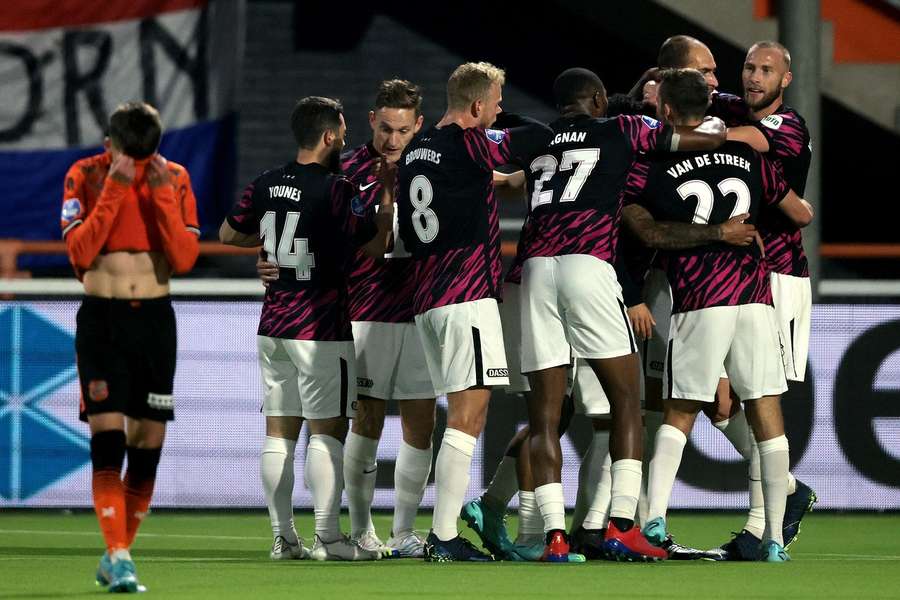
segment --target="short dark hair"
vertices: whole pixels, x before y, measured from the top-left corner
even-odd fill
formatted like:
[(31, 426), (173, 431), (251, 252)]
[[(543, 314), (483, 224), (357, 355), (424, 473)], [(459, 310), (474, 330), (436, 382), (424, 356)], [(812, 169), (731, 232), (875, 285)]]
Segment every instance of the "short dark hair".
[(598, 75), (589, 69), (581, 68), (571, 68), (562, 72), (553, 83), (553, 91), (556, 107), (560, 108), (574, 104), (581, 100), (592, 97), (596, 93), (605, 91), (602, 81)]
[(706, 82), (701, 72), (695, 69), (670, 69), (662, 72), (660, 86), (658, 91), (659, 103), (668, 105), (676, 112), (679, 117), (688, 118), (702, 118), (705, 114), (709, 105), (709, 94)]
[(336, 132), (340, 129), (340, 124), (343, 107), (339, 101), (330, 98), (315, 96), (309, 96), (298, 101), (291, 114), (291, 127), (295, 140), (300, 147), (306, 149), (312, 149), (316, 147), (323, 134), (330, 130)]
[(698, 44), (703, 44), (698, 39), (685, 35), (676, 35), (670, 37), (663, 42), (658, 53), (657, 64), (659, 68), (667, 69), (684, 68), (688, 62), (688, 55), (692, 46)]
[(162, 126), (158, 111), (152, 106), (144, 102), (133, 101), (125, 103), (118, 106), (109, 118), (108, 135), (113, 145), (124, 154), (135, 159), (143, 159), (149, 157), (158, 149), (162, 132)]
[(420, 87), (408, 81), (397, 78), (381, 82), (379, 86), (375, 101), (375, 108), (413, 109), (416, 116), (421, 115), (421, 110), (422, 96)]
[(617, 93), (608, 97), (608, 105), (606, 115), (608, 117), (613, 117), (621, 115), (638, 115), (642, 113), (643, 105), (641, 101), (635, 100), (627, 94)]

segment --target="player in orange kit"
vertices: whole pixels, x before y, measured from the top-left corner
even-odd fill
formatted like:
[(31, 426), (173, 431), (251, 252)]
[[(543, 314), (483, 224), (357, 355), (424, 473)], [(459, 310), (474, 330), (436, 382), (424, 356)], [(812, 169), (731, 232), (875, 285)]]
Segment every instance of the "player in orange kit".
[[(174, 419), (173, 386), (176, 350), (176, 323), (169, 296), (169, 279), (172, 274), (191, 270), (199, 252), (196, 205), (187, 170), (157, 154), (162, 129), (158, 111), (147, 103), (133, 102), (119, 106), (110, 117), (104, 153), (78, 160), (66, 174), (61, 219), (62, 233), (72, 265), (86, 292), (77, 316), (76, 347), (81, 393), (80, 418), (90, 425), (93, 502), (106, 545), (97, 573), (97, 582), (119, 593), (141, 591), (129, 550), (142, 519), (148, 512), (167, 422)], [(128, 465), (123, 479), (121, 473), (126, 453)]]

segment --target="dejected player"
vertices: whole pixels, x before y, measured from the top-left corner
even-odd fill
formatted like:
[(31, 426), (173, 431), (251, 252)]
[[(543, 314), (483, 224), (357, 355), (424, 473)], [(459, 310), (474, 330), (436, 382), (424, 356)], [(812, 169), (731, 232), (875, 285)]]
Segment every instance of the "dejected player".
[[(187, 170), (157, 154), (162, 128), (158, 110), (142, 101), (120, 105), (111, 115), (104, 153), (76, 161), (65, 177), (61, 224), (69, 258), (86, 292), (77, 316), (76, 353), (82, 395), (80, 417), (89, 424), (91, 432), (92, 487), (94, 506), (107, 549), (99, 564), (96, 580), (114, 592), (136, 592), (140, 587), (129, 549), (149, 508), (167, 422), (174, 419), (173, 385), (176, 362), (176, 325), (168, 291), (171, 274), (190, 271), (199, 252), (196, 204)], [(126, 454), (128, 459), (124, 480), (120, 474)]]

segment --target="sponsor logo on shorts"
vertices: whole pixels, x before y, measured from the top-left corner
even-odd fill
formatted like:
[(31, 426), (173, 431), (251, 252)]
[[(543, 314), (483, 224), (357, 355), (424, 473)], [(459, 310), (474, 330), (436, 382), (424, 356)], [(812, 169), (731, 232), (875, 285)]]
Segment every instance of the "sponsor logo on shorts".
[(509, 377), (509, 372), (508, 368), (489, 368), (486, 372), (488, 377)]
[(661, 361), (650, 361), (650, 369), (656, 371), (660, 371), (661, 373), (664, 369), (664, 363)]
[(109, 395), (108, 386), (106, 380), (93, 380), (89, 382), (88, 391), (90, 399), (95, 402), (100, 402), (106, 400)]
[(159, 410), (174, 410), (174, 397), (171, 395), (148, 393), (147, 403), (149, 407)]
[(374, 387), (374, 381), (368, 378), (358, 377), (357, 380), (357, 386), (361, 388), (370, 388)]

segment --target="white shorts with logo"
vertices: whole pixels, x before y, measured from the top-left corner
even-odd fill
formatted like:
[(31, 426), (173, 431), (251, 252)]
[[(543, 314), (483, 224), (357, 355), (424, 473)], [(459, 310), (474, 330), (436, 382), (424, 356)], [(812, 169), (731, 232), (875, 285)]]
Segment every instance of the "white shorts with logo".
[(642, 362), (642, 366), (645, 376), (659, 379), (663, 378), (669, 334), (672, 306), (672, 299), (671, 288), (664, 271), (656, 268), (651, 268), (644, 283), (643, 297), (656, 323), (652, 330), (652, 337), (648, 340), (644, 340), (639, 346)]
[(385, 400), (429, 399), (435, 397), (421, 342), (414, 323), (396, 323), (365, 321), (353, 321), (352, 326), (356, 356), (356, 374), (357, 391), (359, 395)]
[(265, 416), (278, 416), (301, 417), (307, 419), (325, 419), (343, 416), (352, 416), (357, 396), (356, 391), (355, 353), (352, 341), (322, 341), (283, 339), (257, 335), (259, 363), (264, 391), (263, 412)]
[(503, 301), (499, 306), (504, 342), (505, 352), (509, 369), (509, 384), (506, 389), (506, 393), (513, 394), (530, 392), (530, 385), (526, 376), (522, 374), (520, 365), (521, 345), (522, 338), (521, 331), (520, 302), (521, 286), (515, 283), (504, 282)]
[(786, 377), (790, 381), (804, 382), (808, 356), (812, 307), (810, 278), (772, 273), (770, 278), (777, 323), (781, 333), (783, 348), (783, 359)]
[(574, 369), (574, 385), (572, 393), (575, 404), (575, 412), (589, 417), (606, 416), (610, 415), (610, 406), (608, 398), (594, 371), (584, 359), (577, 358)]
[(570, 363), (571, 354), (581, 358), (602, 359), (625, 356), (636, 351), (635, 339), (626, 313), (621, 290), (613, 267), (604, 261), (588, 255), (567, 255), (554, 257), (533, 257), (524, 262), (521, 301), (522, 346), (521, 369), (527, 373)]
[(763, 304), (713, 307), (672, 315), (669, 346), (664, 383), (668, 398), (713, 402), (716, 398), (716, 389), (724, 366), (732, 388), (742, 401), (783, 393), (787, 388), (781, 356), (780, 334), (776, 325), (774, 308)]
[(496, 300), (491, 297), (480, 300), (438, 307), (416, 316), (415, 320), (435, 394), (439, 395), (462, 391), (475, 386), (493, 386), (508, 385), (509, 381), (500, 317)]

